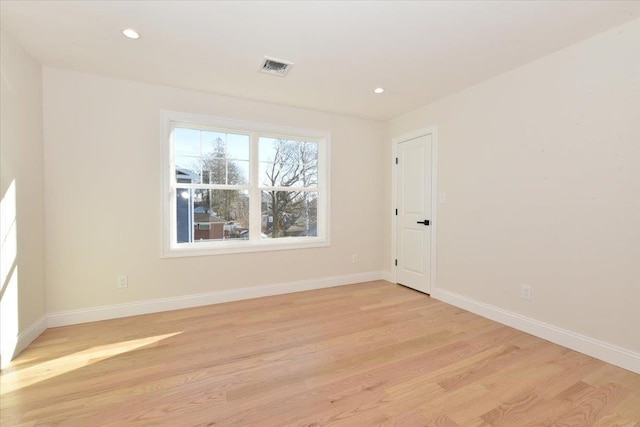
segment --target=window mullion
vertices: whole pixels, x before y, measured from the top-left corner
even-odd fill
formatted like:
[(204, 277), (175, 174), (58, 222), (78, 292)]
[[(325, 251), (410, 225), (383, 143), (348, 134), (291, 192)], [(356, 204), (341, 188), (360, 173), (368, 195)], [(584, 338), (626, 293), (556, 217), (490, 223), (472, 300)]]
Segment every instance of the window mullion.
[(212, 190), (250, 190), (251, 186), (247, 185), (238, 185), (216, 184), (196, 184), (182, 183), (178, 183), (172, 186), (175, 188), (198, 189), (203, 190), (211, 189)]
[(261, 232), (261, 192), (258, 185), (259, 183), (259, 162), (258, 135), (255, 133), (251, 133), (250, 136), (250, 190), (250, 241), (256, 241), (260, 240)]
[(258, 188), (262, 191), (276, 191), (299, 192), (313, 192), (320, 193), (319, 189), (316, 187), (296, 187), (288, 186), (284, 187), (272, 186), (263, 186)]

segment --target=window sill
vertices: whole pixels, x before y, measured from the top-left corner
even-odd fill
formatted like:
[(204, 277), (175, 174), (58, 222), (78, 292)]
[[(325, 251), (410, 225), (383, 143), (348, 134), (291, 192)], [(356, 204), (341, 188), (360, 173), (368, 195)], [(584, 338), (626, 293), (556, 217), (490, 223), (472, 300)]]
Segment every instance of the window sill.
[(317, 248), (330, 246), (328, 239), (318, 238), (314, 238), (302, 239), (298, 237), (280, 238), (276, 241), (266, 240), (262, 240), (257, 242), (243, 241), (223, 242), (201, 243), (188, 243), (175, 247), (165, 248), (161, 258), (171, 258), (182, 257), (222, 255), (244, 253), (267, 252), (271, 251), (304, 249), (311, 248)]

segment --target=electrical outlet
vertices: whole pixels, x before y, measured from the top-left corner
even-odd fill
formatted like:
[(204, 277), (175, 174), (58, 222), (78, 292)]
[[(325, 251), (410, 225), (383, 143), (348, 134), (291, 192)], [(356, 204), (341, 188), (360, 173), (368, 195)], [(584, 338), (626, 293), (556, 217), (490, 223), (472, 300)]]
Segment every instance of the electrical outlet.
[(358, 254), (353, 254), (352, 257), (352, 264), (356, 264), (358, 261)]
[(120, 275), (117, 279), (117, 287), (120, 288), (124, 288), (128, 287), (128, 276), (124, 275)]
[(521, 298), (528, 300), (531, 300), (532, 294), (532, 290), (530, 286), (528, 285), (521, 285)]

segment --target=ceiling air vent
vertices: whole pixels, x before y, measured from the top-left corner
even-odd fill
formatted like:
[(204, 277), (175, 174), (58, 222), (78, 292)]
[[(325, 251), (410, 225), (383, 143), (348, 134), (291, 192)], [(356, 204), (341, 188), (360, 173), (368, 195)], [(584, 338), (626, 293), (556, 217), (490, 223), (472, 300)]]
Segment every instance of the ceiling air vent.
[(283, 77), (287, 74), (290, 69), (294, 64), (291, 62), (273, 58), (265, 57), (261, 67), (260, 71), (264, 73), (278, 76)]

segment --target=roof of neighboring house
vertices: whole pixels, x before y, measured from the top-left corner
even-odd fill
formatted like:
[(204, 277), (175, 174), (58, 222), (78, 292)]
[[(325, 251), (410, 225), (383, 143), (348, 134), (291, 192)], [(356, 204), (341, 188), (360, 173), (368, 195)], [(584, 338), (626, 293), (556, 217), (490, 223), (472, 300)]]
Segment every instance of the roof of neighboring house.
[(223, 224), (227, 222), (227, 221), (223, 219), (209, 214), (203, 213), (194, 213), (194, 223), (219, 223)]
[(196, 173), (188, 169), (184, 168), (178, 166), (177, 168), (176, 166), (176, 179), (180, 182), (179, 180), (184, 179), (188, 179), (190, 183), (191, 182), (197, 182), (199, 179), (199, 175)]

